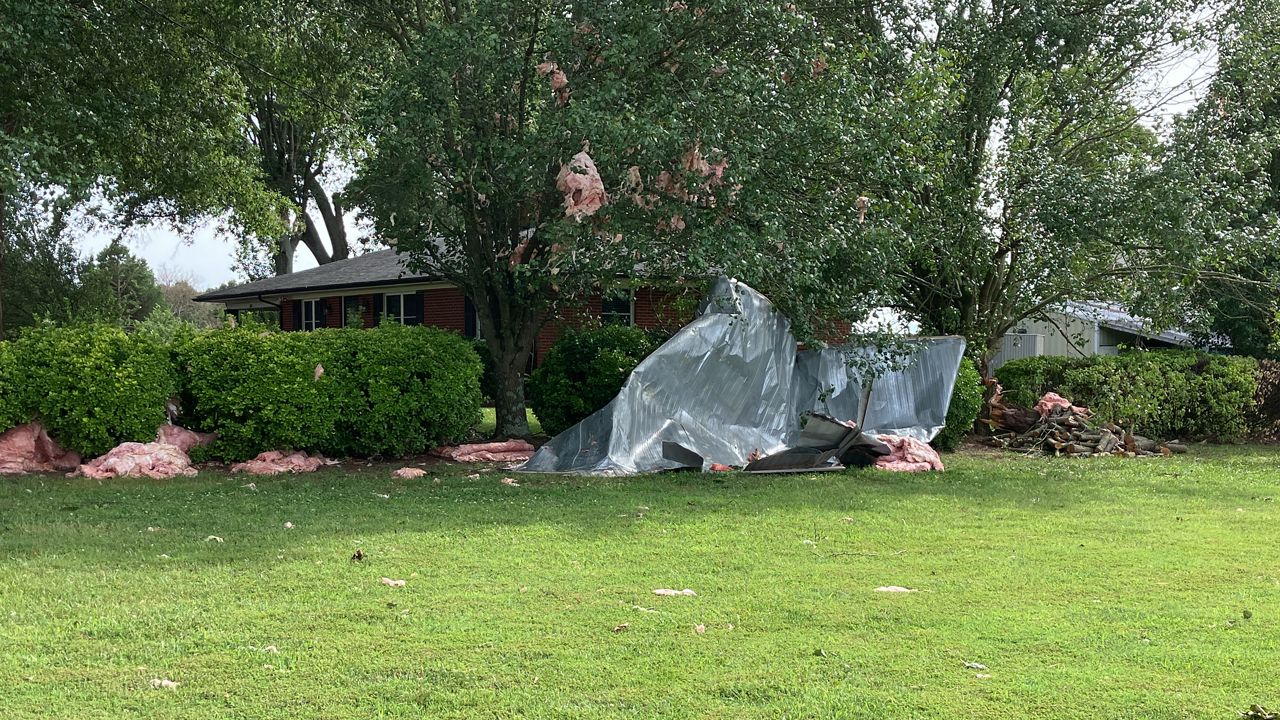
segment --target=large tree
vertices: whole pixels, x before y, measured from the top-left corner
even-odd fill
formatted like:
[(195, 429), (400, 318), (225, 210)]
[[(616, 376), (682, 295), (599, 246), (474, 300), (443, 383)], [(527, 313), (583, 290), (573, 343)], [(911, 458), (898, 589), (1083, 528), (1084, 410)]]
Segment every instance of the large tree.
[[(84, 0), (0, 1), (0, 139), (0, 285), (6, 282), (8, 251), (14, 241), (15, 218), (50, 216), (95, 194), (115, 208), (120, 225), (155, 219), (179, 222), (194, 217), (224, 214), (230, 208), (241, 225), (265, 227), (274, 222), (277, 201), (257, 183), (258, 169), (245, 158), (243, 129), (244, 89), (217, 44), (192, 29), (200, 22), (189, 3), (172, 0), (142, 0), (107, 3)], [(4, 333), (5, 309), (0, 304), (0, 334)]]
[(76, 302), (78, 318), (128, 323), (144, 319), (155, 309), (164, 305), (164, 298), (153, 273), (146, 261), (133, 255), (117, 237), (95, 256), (80, 272), (80, 285), (77, 291)]
[(1280, 4), (1269, 0), (1243, 0), (1217, 19), (1219, 57), (1212, 83), (1195, 109), (1177, 121), (1172, 139), (1173, 157), (1169, 165), (1169, 185), (1180, 189), (1189, 208), (1184, 231), (1217, 254), (1231, 277), (1208, 276), (1189, 295), (1184, 315), (1200, 320), (1209, 343), (1229, 345), (1235, 352), (1263, 357), (1280, 357), (1280, 224), (1280, 48), (1275, 35), (1280, 26)]
[(0, 334), (0, 340), (16, 335), (19, 329), (33, 324), (42, 319), (65, 321), (73, 318), (73, 307), (78, 275), (83, 265), (66, 229), (67, 219), (64, 213), (46, 214), (40, 211), (41, 203), (38, 198), (27, 198), (21, 201), (11, 197), (6, 254), (3, 271), (0, 275), (0, 305), (4, 310), (4, 333)]
[(938, 181), (922, 184), (912, 194), (921, 214), (907, 227), (910, 238), (897, 307), (929, 332), (965, 335), (983, 359), (992, 357), (1006, 331), (1024, 318), (1037, 316), (1064, 300), (1131, 301), (1143, 287), (1173, 287), (1194, 273), (1202, 259), (1187, 234), (1166, 232), (1179, 213), (1161, 175), (1163, 149), (1148, 125), (1166, 98), (1149, 91), (1152, 74), (1189, 45), (1199, 31), (1193, 19), (1199, 4), (1194, 0), (1037, 0), (1031, 3), (996, 0), (989, 2), (881, 3), (874, 15), (889, 28), (907, 63), (926, 63), (951, 74), (955, 81), (938, 97), (932, 125)]
[(886, 177), (897, 142), (887, 142), (859, 177), (842, 169), (843, 185), (827, 173), (843, 159), (868, 155), (867, 138), (892, 139), (909, 126), (894, 104), (872, 109), (871, 98), (881, 94), (864, 48), (853, 42), (835, 44), (825, 22), (790, 3), (749, 0), (623, 4), (612, 0), (463, 0), (432, 6), (353, 2), (347, 10), (391, 38), (400, 50), (396, 71), (367, 119), (375, 144), (356, 181), (358, 195), (375, 220), (378, 234), (412, 259), (464, 288), (474, 302), (496, 371), (498, 435), (527, 435), (522, 373), (545, 321), (619, 276), (656, 283), (695, 280), (716, 269), (759, 284), (809, 332), (814, 316), (843, 321), (865, 312), (882, 294), (887, 251), (860, 216), (868, 210), (863, 188)]
[(350, 242), (345, 223), (353, 212), (340, 188), (346, 183), (352, 153), (365, 144), (356, 121), (359, 103), (377, 83), (391, 40), (378, 32), (362, 32), (352, 26), (347, 15), (323, 4), (266, 2), (208, 2), (208, 25), (235, 29), (220, 38), (229, 48), (229, 60), (245, 87), (244, 129), (252, 159), (259, 165), (264, 188), (284, 200), (279, 210), (282, 230), (272, 233), (243, 235), (241, 270), (252, 276), (266, 270), (274, 274), (291, 273), (298, 248), (304, 247), (319, 265), (350, 257)]

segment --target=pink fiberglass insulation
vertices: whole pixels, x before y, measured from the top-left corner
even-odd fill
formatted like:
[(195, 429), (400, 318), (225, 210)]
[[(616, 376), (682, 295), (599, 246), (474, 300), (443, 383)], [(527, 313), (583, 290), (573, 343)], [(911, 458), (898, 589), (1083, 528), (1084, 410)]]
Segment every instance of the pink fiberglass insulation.
[(523, 440), (516, 439), (499, 442), (469, 444), (453, 447), (445, 447), (435, 450), (436, 454), (458, 462), (510, 462), (527, 460), (531, 457), (535, 450), (534, 446)]
[(890, 455), (879, 457), (874, 466), (879, 469), (898, 472), (924, 472), (932, 470), (942, 471), (944, 467), (939, 454), (928, 444), (920, 440), (910, 437), (890, 435), (876, 435), (877, 439), (889, 446), (891, 451)]
[(48, 434), (46, 430), (41, 424), (35, 422), (11, 428), (0, 435), (0, 475), (21, 474), (32, 472), (63, 472), (75, 469), (81, 461), (79, 454), (62, 449)]
[(587, 152), (583, 151), (574, 156), (569, 163), (562, 167), (557, 177), (557, 188), (564, 196), (565, 215), (579, 221), (596, 213), (608, 203), (608, 197), (601, 178), (594, 162)]
[(1056, 393), (1050, 392), (1044, 395), (1035, 405), (1033, 409), (1039, 413), (1042, 418), (1046, 418), (1056, 409), (1064, 409), (1076, 414), (1087, 415), (1091, 414), (1088, 408), (1075, 406), (1067, 399)]
[(125, 442), (107, 453), (79, 467), (78, 474), (94, 479), (107, 479), (121, 477), (145, 477), (155, 479), (166, 479), (178, 476), (189, 476), (197, 473), (186, 453), (178, 445), (160, 442), (145, 443)]
[(213, 442), (216, 436), (211, 433), (201, 433), (192, 431), (173, 424), (165, 424), (158, 428), (156, 442), (176, 446), (185, 453), (189, 453), (193, 447), (209, 445)]
[(304, 452), (299, 451), (288, 453), (277, 451), (269, 451), (260, 454), (252, 460), (232, 465), (231, 472), (245, 472), (257, 475), (272, 475), (284, 473), (295, 473), (314, 472), (327, 463), (321, 456), (309, 456)]

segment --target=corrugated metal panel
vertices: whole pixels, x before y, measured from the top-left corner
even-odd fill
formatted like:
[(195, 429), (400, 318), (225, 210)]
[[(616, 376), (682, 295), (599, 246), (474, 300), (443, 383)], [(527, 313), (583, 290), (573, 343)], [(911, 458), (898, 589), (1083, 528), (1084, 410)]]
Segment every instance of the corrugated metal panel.
[[(798, 354), (788, 319), (764, 296), (738, 281), (721, 278), (714, 286), (697, 317), (636, 367), (611, 403), (543, 445), (520, 470), (528, 472), (572, 472), (617, 475), (690, 467), (690, 458), (707, 468), (713, 463), (742, 466), (755, 450), (767, 456), (797, 445), (803, 411), (820, 410), (847, 421), (861, 415), (861, 391), (849, 368), (848, 356), (869, 354), (869, 348), (830, 348)], [(965, 342), (961, 337), (912, 339), (914, 350), (901, 370), (884, 374), (874, 382), (866, 415), (867, 432), (885, 432), (930, 440), (943, 427)]]
[(1003, 338), (1001, 348), (989, 364), (992, 371), (1009, 361), (1024, 358), (1040, 356), (1044, 354), (1045, 337), (1040, 334), (1018, 333), (1008, 333)]

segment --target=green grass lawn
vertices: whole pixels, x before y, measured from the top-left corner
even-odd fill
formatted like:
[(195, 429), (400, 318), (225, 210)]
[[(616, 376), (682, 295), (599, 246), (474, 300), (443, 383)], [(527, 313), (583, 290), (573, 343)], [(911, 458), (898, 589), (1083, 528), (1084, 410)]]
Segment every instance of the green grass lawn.
[[(32, 478), (0, 480), (0, 715), (4, 718), (1023, 718), (1231, 718), (1252, 703), (1280, 703), (1280, 450), (1230, 447), (1170, 460), (1035, 460), (974, 453), (951, 457), (945, 474), (906, 476), (869, 471), (815, 476), (669, 475), (624, 479), (517, 476), (520, 487), (503, 486), (500, 473), (441, 467), (419, 480), (394, 480), (387, 465), (255, 481), (214, 472), (172, 482)], [(655, 597), (654, 588), (693, 588), (698, 597)], [(919, 589), (910, 595), (874, 592), (886, 584)], [(173, 691), (149, 687), (157, 677), (180, 682)], [(380, 577), (406, 580), (403, 589), (384, 586)]]
[[(482, 435), (487, 436), (495, 431), (496, 425), (496, 413), (494, 407), (484, 407), (482, 410), (482, 417), (480, 423), (476, 425), (476, 432)], [(527, 419), (530, 427), (531, 432), (535, 435), (542, 435), (542, 429), (538, 419), (531, 410), (526, 410)]]

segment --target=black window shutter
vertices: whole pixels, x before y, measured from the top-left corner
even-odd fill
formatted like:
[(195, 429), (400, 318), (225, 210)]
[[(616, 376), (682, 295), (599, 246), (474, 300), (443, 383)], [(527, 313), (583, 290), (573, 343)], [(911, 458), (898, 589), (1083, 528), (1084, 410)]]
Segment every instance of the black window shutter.
[(383, 294), (372, 294), (373, 312), (373, 326), (376, 327), (381, 324), (384, 313), (384, 298)]
[(423, 291), (419, 291), (405, 298), (405, 303), (409, 306), (405, 308), (406, 325), (422, 325), (424, 319), (425, 299)]
[(476, 338), (478, 334), (477, 331), (477, 318), (476, 307), (469, 296), (464, 296), (464, 336), (468, 338)]
[(290, 330), (295, 331), (299, 331), (303, 329), (302, 307), (302, 300), (292, 300), (292, 313), (293, 321)]
[(321, 298), (316, 301), (316, 323), (317, 329), (327, 327), (327, 320), (329, 309), (328, 298)]

